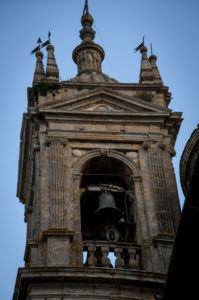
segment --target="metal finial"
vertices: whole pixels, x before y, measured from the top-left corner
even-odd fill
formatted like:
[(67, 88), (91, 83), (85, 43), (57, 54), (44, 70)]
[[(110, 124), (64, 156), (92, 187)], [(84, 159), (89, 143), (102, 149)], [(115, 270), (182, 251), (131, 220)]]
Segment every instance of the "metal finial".
[(153, 53), (152, 42), (151, 44), (150, 42), (151, 56)]
[(50, 41), (51, 33), (49, 29), (48, 35), (49, 43)]
[(41, 38), (39, 37), (37, 41), (37, 42), (39, 45), (39, 47), (42, 42)]
[(144, 42), (145, 36), (143, 36), (143, 40), (141, 44), (134, 49), (134, 53), (135, 53), (139, 50), (144, 46)]
[(89, 0), (85, 0), (85, 4), (83, 12), (83, 14), (89, 14), (88, 1)]

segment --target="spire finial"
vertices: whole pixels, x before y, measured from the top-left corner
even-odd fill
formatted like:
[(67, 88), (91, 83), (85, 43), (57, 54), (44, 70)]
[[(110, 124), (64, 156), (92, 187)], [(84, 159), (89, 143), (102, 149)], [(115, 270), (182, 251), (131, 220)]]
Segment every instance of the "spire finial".
[(46, 68), (46, 79), (49, 81), (59, 81), (59, 71), (58, 66), (57, 66), (55, 57), (54, 52), (54, 46), (50, 44), (46, 47), (46, 49), (48, 53), (47, 63)]
[(150, 43), (151, 55), (153, 55), (153, 52), (152, 43)]
[(43, 57), (43, 53), (42, 52), (38, 50), (35, 55), (36, 57), (36, 65), (35, 69), (33, 82), (33, 86), (37, 85), (38, 83), (45, 79), (45, 75), (43, 61), (42, 62)]
[(143, 83), (148, 83), (152, 81), (153, 81), (153, 73), (152, 68), (147, 55), (147, 47), (143, 46), (142, 46), (140, 50), (141, 54), (142, 54), (141, 63), (140, 78), (140, 82)]
[(89, 14), (88, 1), (89, 0), (85, 0), (85, 4), (83, 12), (83, 16), (85, 14)]
[(149, 58), (149, 61), (151, 65), (154, 77), (153, 81), (154, 83), (163, 84), (161, 76), (159, 72), (159, 70), (156, 64), (157, 58), (157, 56), (153, 54), (153, 51), (151, 51), (151, 54)]
[(88, 0), (86, 0), (85, 5), (81, 19), (81, 22), (83, 27), (80, 31), (80, 37), (82, 40), (81, 44), (74, 49), (73, 54), (73, 59), (76, 64), (77, 64), (78, 68), (78, 74), (86, 73), (89, 74), (93, 72), (100, 73), (101, 73), (101, 64), (104, 58), (104, 51), (101, 46), (98, 45), (94, 43), (95, 33), (96, 33), (92, 27), (93, 23), (93, 19), (91, 15), (89, 14), (88, 5)]

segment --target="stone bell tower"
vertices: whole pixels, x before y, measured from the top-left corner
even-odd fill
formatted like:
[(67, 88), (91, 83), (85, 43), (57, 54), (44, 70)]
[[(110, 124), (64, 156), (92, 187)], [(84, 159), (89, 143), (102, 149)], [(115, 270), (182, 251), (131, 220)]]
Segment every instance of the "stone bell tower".
[(83, 14), (81, 21), (83, 27), (80, 32), (82, 42), (73, 50), (73, 59), (79, 71), (76, 77), (67, 81), (59, 81), (59, 73), (52, 44), (47, 46), (48, 57), (46, 71), (42, 62), (43, 54), (40, 50), (36, 54), (36, 65), (32, 88), (28, 88), (28, 111), (24, 114), (21, 135), (19, 167), (17, 195), (25, 208), (25, 222), (27, 222), (27, 237), (24, 260), (26, 265), (18, 270), (13, 300), (113, 299), (154, 299), (155, 295), (161, 295), (165, 281), (169, 261), (180, 215), (180, 211), (172, 158), (175, 154), (174, 146), (181, 122), (181, 113), (175, 112), (168, 108), (171, 97), (167, 87), (163, 83), (156, 64), (157, 56), (151, 55), (148, 59), (146, 46), (141, 47), (141, 66), (139, 83), (119, 83), (102, 72), (101, 65), (105, 54), (103, 48), (94, 42), (95, 32), (92, 27), (93, 19), (86, 8)]

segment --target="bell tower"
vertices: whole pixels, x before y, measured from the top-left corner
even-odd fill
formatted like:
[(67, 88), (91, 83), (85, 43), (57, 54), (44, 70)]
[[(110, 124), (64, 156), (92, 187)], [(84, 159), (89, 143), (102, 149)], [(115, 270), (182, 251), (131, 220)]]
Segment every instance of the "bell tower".
[(81, 43), (73, 50), (73, 60), (77, 64), (78, 74), (68, 81), (59, 81), (59, 71), (55, 57), (55, 48), (51, 44), (46, 47), (48, 55), (46, 68), (44, 68), (42, 51), (36, 51), (36, 65), (32, 87), (28, 89), (28, 109), (23, 118), (21, 137), (17, 195), (25, 207), (25, 221), (27, 225), (27, 238), (24, 259), (26, 265), (18, 270), (13, 300), (114, 299), (136, 299), (151, 300), (162, 294), (171, 253), (180, 215), (180, 210), (172, 159), (175, 154), (174, 146), (181, 122), (181, 113), (175, 112), (168, 108), (171, 97), (168, 87), (164, 85), (156, 63), (157, 58), (154, 54), (148, 58), (147, 49), (143, 44), (140, 48), (141, 56), (140, 78), (138, 83), (120, 83), (102, 72), (101, 65), (105, 55), (103, 48), (94, 42), (95, 32), (92, 27), (93, 19), (88, 10), (87, 0), (81, 22), (83, 27), (80, 31)]

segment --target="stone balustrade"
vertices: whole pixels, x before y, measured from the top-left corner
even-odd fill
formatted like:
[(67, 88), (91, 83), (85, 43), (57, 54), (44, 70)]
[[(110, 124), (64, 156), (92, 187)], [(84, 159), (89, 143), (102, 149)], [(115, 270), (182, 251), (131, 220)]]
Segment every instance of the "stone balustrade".
[[(137, 269), (141, 269), (141, 246), (134, 243), (121, 243), (123, 242), (112, 243), (104, 241), (83, 241), (83, 249), (84, 253), (86, 252), (87, 257), (84, 266), (89, 267), (101, 267), (108, 268)], [(108, 257), (111, 252), (115, 255), (115, 263)]]

